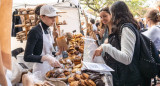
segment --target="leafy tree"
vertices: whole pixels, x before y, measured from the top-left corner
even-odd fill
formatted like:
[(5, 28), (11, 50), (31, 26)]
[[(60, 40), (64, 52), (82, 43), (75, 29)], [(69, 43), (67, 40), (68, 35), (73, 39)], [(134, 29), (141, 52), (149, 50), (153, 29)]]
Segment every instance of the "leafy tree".
[[(100, 9), (106, 6), (110, 6), (116, 1), (120, 1), (118, 0), (80, 0), (82, 5), (84, 5), (90, 8), (90, 10), (94, 11), (94, 15), (98, 15), (96, 14), (99, 13)], [(134, 16), (136, 15), (142, 17), (143, 17), (144, 13), (145, 15), (146, 10), (146, 6), (144, 6), (144, 5), (147, 0), (124, 0), (130, 9)]]

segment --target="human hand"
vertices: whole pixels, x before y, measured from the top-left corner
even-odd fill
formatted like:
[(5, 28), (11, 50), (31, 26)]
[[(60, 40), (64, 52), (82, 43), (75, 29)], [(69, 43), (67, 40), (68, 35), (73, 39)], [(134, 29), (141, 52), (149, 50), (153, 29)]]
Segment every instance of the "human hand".
[(61, 67), (61, 65), (57, 59), (52, 56), (47, 54), (48, 55), (42, 56), (42, 57), (41, 61), (44, 62), (42, 61), (46, 61), (53, 67)]
[(100, 56), (103, 50), (101, 46), (99, 47), (95, 50), (92, 60), (93, 58), (94, 60), (95, 56)]
[(57, 53), (56, 51), (56, 55), (55, 53), (56, 56), (61, 54), (62, 52), (60, 49)]
[(106, 38), (104, 42), (104, 44), (108, 44), (108, 38)]

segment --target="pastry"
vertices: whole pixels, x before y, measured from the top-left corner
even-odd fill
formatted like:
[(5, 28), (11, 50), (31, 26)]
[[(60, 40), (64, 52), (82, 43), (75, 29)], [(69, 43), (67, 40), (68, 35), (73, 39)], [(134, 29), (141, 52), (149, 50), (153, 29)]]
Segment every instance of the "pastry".
[(68, 82), (70, 83), (77, 80), (74, 79), (74, 77), (70, 77), (69, 79), (68, 77)]
[(63, 74), (65, 73), (60, 74), (57, 78), (65, 78), (67, 77)]
[(80, 75), (79, 74), (75, 74), (74, 77), (75, 80), (77, 81), (81, 79)]
[(32, 16), (29, 17), (30, 20), (34, 20), (34, 17)]
[(85, 84), (85, 80), (81, 80), (83, 79), (79, 80), (79, 86), (88, 86)]
[(34, 11), (29, 11), (29, 14), (34, 14)]
[(79, 49), (79, 46), (77, 45), (76, 44), (75, 48), (78, 52)]
[(26, 9), (24, 8), (22, 8), (17, 11), (23, 12), (21, 11), (26, 11)]
[(27, 8), (27, 11), (32, 11), (35, 10), (31, 8)]
[(81, 57), (80, 56), (76, 56), (74, 59), (74, 64), (76, 65), (81, 63)]
[(31, 23), (27, 23), (26, 25), (27, 27), (31, 26)]
[(85, 84), (88, 86), (96, 86), (96, 84), (91, 80), (85, 80)]
[(95, 81), (89, 80), (88, 81), (90, 85), (91, 86), (95, 86), (97, 85), (93, 82)]
[(30, 20), (28, 19), (24, 21), (26, 22), (24, 23), (30, 23)]
[(76, 50), (74, 53), (76, 55), (80, 54), (78, 53), (80, 52)]
[(82, 66), (82, 64), (79, 64), (73, 67), (74, 68), (81, 68)]
[(53, 74), (56, 72), (52, 71), (50, 71), (46, 73), (46, 77), (51, 78), (49, 77), (53, 77)]
[(66, 63), (64, 59), (60, 59), (59, 61), (61, 64), (65, 64)]
[(78, 86), (79, 82), (80, 81), (74, 81), (70, 83), (70, 86)]
[(84, 49), (83, 51), (83, 48), (79, 48), (79, 52), (82, 53), (83, 53)]
[(88, 86), (90, 86), (90, 84), (88, 80), (86, 80), (88, 79), (84, 80), (85, 84)]
[(72, 61), (70, 59), (66, 58), (66, 60), (65, 58), (66, 64), (72, 64)]
[(81, 69), (79, 68), (74, 68), (72, 71), (72, 73), (76, 73), (76, 71), (81, 71)]
[(70, 72), (68, 71), (64, 71), (64, 75), (66, 76), (70, 75)]
[(89, 77), (89, 75), (85, 73), (82, 73), (81, 76), (82, 79), (88, 79)]

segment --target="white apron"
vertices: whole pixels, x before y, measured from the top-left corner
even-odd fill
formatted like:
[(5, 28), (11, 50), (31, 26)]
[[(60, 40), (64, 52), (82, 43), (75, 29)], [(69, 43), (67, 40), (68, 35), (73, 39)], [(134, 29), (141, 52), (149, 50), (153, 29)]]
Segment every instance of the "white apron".
[[(42, 51), (41, 56), (47, 55), (48, 54), (52, 56), (52, 51), (55, 51), (53, 47), (53, 45), (54, 41), (53, 36), (51, 31), (49, 31), (49, 34), (45, 34), (42, 26), (41, 23), (39, 23), (43, 33), (43, 47)], [(33, 68), (33, 73), (38, 72), (38, 71), (42, 73), (41, 74), (42, 76), (46, 74), (45, 73), (54, 68), (51, 66), (50, 65), (47, 61), (42, 62), (44, 63), (34, 63)]]

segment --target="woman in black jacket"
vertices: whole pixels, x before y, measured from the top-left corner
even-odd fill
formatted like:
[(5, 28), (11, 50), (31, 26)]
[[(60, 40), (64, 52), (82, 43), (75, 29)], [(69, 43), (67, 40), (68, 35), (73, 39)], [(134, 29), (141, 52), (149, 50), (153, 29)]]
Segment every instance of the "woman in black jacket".
[[(138, 30), (140, 28), (137, 21), (135, 20), (128, 7), (123, 1), (117, 1), (111, 6), (110, 10), (112, 17), (112, 32), (109, 36), (108, 39), (108, 43), (103, 44), (96, 50), (93, 58), (96, 56), (100, 56), (102, 51), (106, 52), (107, 53), (104, 58), (105, 63), (116, 71), (112, 72), (113, 78), (113, 82), (114, 86), (150, 86), (150, 83), (142, 83), (145, 81), (138, 69), (138, 65), (139, 53), (140, 52), (138, 48), (134, 48), (138, 46), (139, 46), (138, 37), (135, 33), (134, 31)], [(125, 24), (132, 24), (136, 29), (133, 30), (132, 28), (124, 26), (123, 28), (124, 23)], [(150, 82), (150, 80), (147, 81)]]

